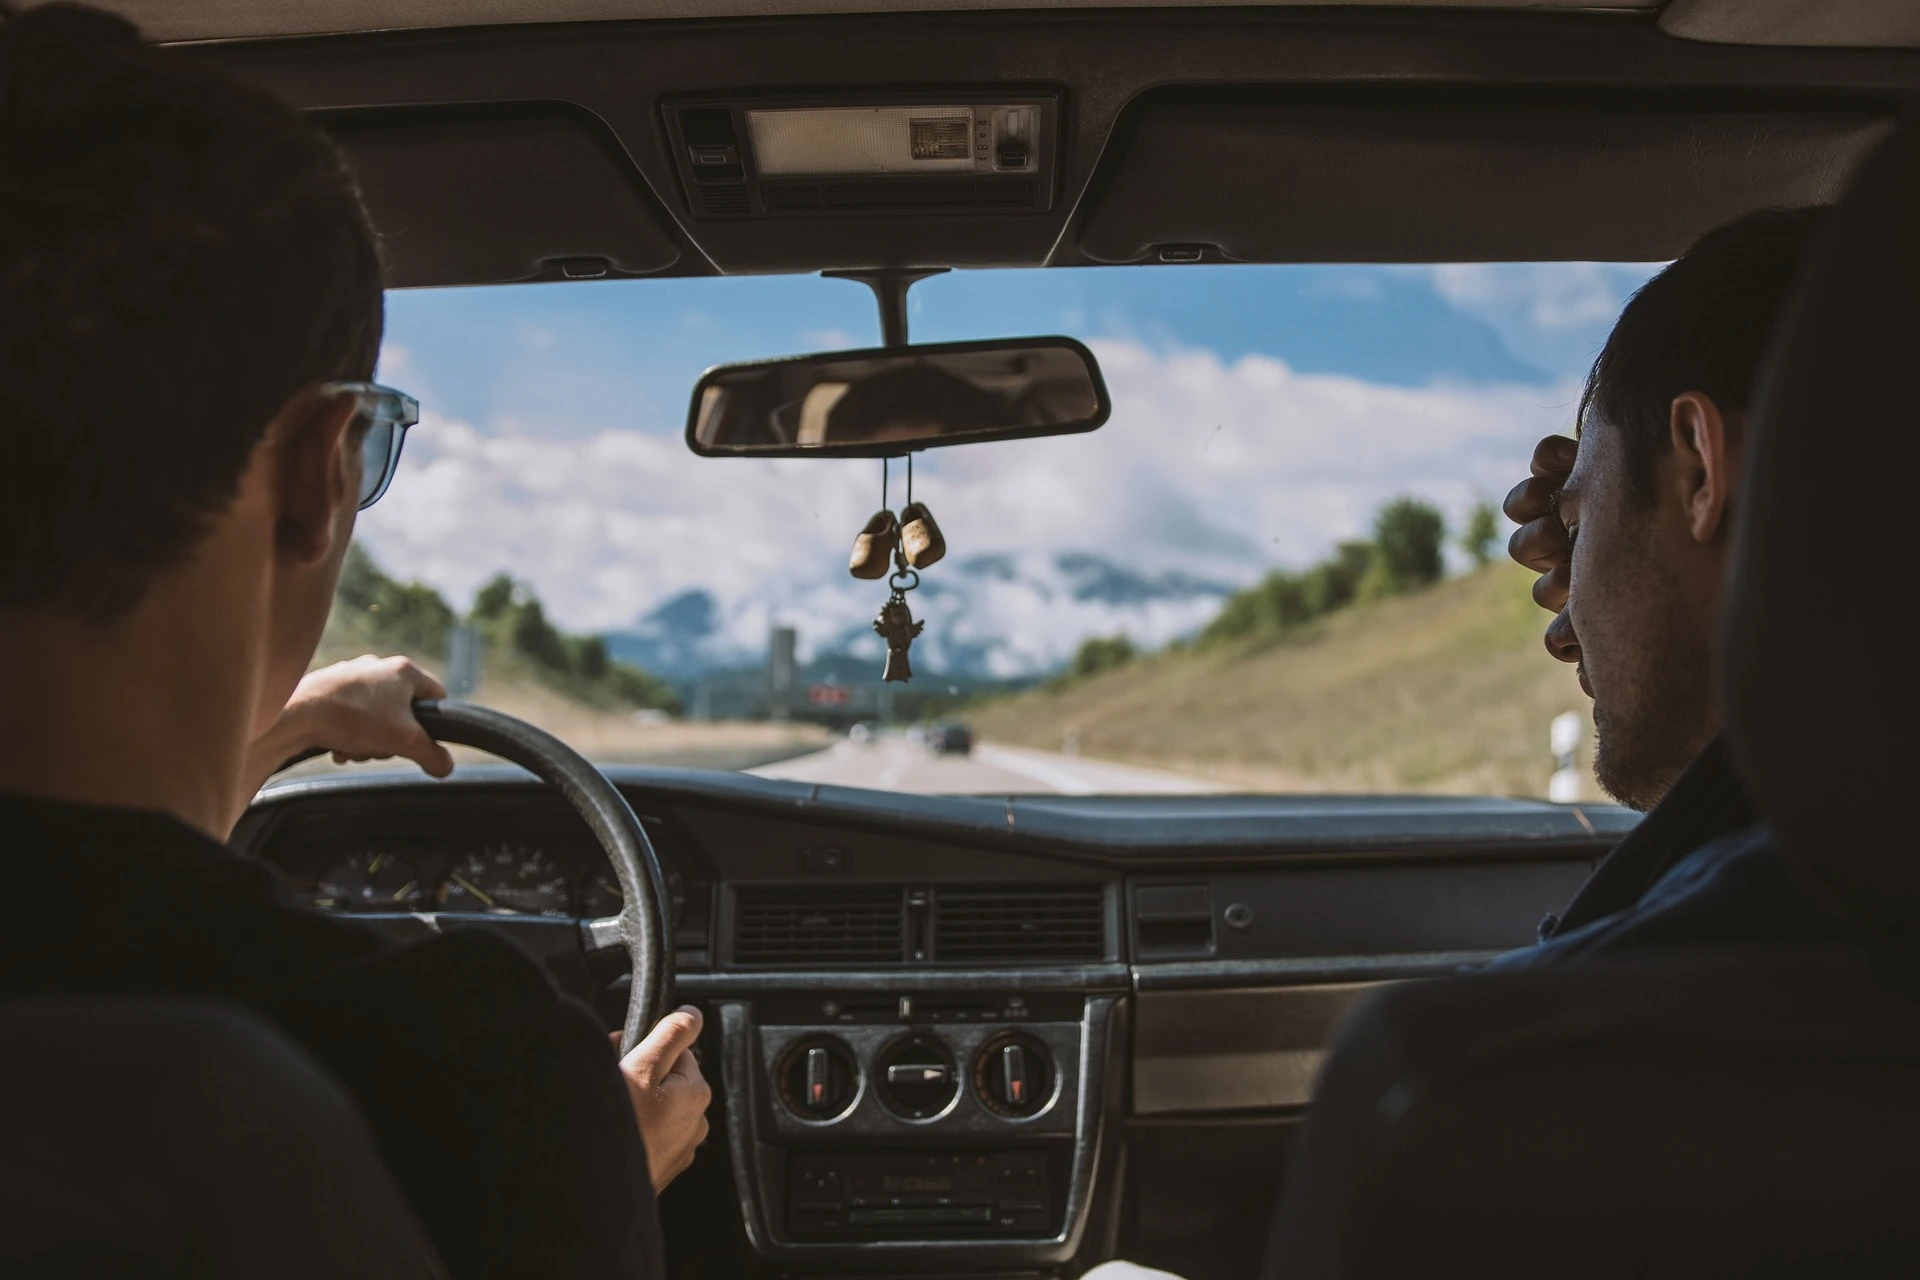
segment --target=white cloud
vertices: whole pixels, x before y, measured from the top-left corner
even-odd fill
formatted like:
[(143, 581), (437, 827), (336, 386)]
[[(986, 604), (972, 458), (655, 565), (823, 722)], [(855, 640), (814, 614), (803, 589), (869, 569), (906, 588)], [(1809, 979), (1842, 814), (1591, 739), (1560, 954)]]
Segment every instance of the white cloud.
[(822, 351), (851, 349), (858, 345), (853, 338), (846, 330), (837, 328), (804, 331), (801, 335), (802, 342), (809, 348)]
[(1441, 264), (1431, 267), (1436, 292), (1449, 303), (1472, 311), (1495, 307), (1518, 307), (1532, 326), (1549, 331), (1564, 331), (1611, 324), (1626, 300), (1618, 268), (1598, 263), (1542, 263), (1538, 264)]
[[(1472, 386), (1388, 387), (1345, 376), (1296, 374), (1277, 359), (1252, 355), (1227, 365), (1209, 351), (1158, 352), (1127, 342), (1096, 343), (1116, 406), (1112, 422), (1094, 434), (940, 451), (917, 459), (916, 494), (937, 512), (955, 559), (1001, 551), (1034, 563), (1059, 551), (1088, 551), (1145, 573), (1178, 571), (1231, 582), (1247, 582), (1276, 563), (1306, 564), (1339, 539), (1363, 534), (1379, 504), (1407, 491), (1439, 504), (1456, 523), (1475, 499), (1502, 493), (1524, 470), (1535, 438), (1565, 426), (1575, 388)], [(809, 645), (865, 625), (883, 598), (877, 584), (850, 580), (843, 569), (852, 536), (879, 504), (879, 465), (862, 460), (714, 460), (695, 458), (675, 436), (610, 432), (577, 442), (490, 433), (431, 415), (415, 429), (391, 494), (362, 521), (374, 552), (394, 571), (434, 583), (460, 602), (497, 569), (530, 581), (560, 620), (573, 628), (621, 628), (670, 595), (697, 586), (713, 591), (740, 646), (758, 646), (773, 617), (799, 624)], [(1127, 627), (1152, 644), (1204, 621), (1204, 606), (1176, 600), (1130, 611), (1051, 595), (1031, 581), (968, 593), (972, 616), (936, 621), (954, 644), (997, 634), (1016, 638), (1008, 650), (1029, 666), (1054, 661), (1082, 638)], [(924, 616), (941, 607), (931, 589), (918, 605)], [(892, 502), (905, 501), (897, 463)], [(958, 569), (934, 567), (930, 587)]]
[(403, 345), (389, 341), (382, 344), (379, 354), (377, 365), (379, 376), (386, 377), (396, 374), (404, 374), (411, 366), (412, 360), (410, 350)]

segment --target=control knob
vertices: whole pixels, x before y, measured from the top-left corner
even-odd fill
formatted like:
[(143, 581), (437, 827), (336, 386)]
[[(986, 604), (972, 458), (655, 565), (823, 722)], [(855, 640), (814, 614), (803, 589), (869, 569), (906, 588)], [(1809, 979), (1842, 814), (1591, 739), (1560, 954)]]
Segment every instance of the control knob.
[(800, 1118), (812, 1121), (824, 1121), (839, 1117), (851, 1106), (857, 1086), (857, 1069), (850, 1053), (838, 1041), (828, 1038), (810, 1038), (793, 1045), (782, 1059), (778, 1075), (779, 1092), (785, 1105)]
[(910, 1034), (893, 1041), (881, 1051), (874, 1064), (878, 1096), (891, 1110), (908, 1119), (928, 1119), (944, 1112), (957, 1094), (959, 1083), (953, 1059), (944, 1046), (930, 1035)]
[(1020, 1032), (1008, 1031), (993, 1036), (985, 1043), (976, 1059), (973, 1083), (976, 1096), (988, 1110), (1009, 1118), (1025, 1118), (1043, 1111), (1052, 1101), (1056, 1079), (1054, 1064), (1047, 1049), (1033, 1036)]

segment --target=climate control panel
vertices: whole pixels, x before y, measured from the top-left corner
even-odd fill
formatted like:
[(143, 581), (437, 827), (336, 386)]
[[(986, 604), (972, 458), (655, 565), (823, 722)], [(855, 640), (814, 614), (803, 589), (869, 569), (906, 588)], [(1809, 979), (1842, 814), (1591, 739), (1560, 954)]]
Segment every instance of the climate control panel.
[(1058, 1270), (1073, 1258), (1090, 1210), (1112, 1073), (1122, 1051), (1117, 992), (1049, 989), (985, 992), (929, 980), (930, 990), (892, 991), (870, 980), (837, 988), (825, 982), (718, 1003), (728, 1095), (727, 1137), (749, 1242), (769, 1261), (793, 1264), (792, 1274), (977, 1274)]
[(1003, 1137), (1019, 1130), (1040, 1134), (1073, 1132), (1082, 1036), (1081, 1022), (903, 1024), (875, 1021), (829, 1026), (764, 1025), (756, 1028), (775, 1130), (797, 1136), (816, 1133), (901, 1137), (926, 1131)]

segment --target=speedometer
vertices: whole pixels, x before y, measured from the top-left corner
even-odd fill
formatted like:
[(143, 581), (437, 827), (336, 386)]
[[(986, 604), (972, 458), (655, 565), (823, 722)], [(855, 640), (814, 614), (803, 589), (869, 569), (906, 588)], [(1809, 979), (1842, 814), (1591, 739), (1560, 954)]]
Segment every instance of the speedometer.
[(331, 866), (318, 880), (312, 900), (316, 906), (330, 910), (377, 912), (381, 911), (404, 912), (416, 910), (425, 896), (418, 876), (406, 861), (379, 850), (364, 850), (350, 855)]
[(485, 846), (456, 861), (437, 893), (442, 911), (458, 913), (568, 915), (569, 893), (566, 879), (552, 859), (538, 847), (522, 844), (505, 843)]

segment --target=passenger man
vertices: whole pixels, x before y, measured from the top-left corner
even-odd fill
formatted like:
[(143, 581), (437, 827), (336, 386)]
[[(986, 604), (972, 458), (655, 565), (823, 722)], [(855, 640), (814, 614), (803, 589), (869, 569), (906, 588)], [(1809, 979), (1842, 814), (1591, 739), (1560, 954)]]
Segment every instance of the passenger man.
[[(1794, 882), (1727, 759), (1714, 692), (1714, 640), (1737, 495), (1740, 449), (1752, 395), (1772, 331), (1781, 318), (1823, 213), (1813, 209), (1753, 214), (1710, 233), (1641, 289), (1627, 305), (1591, 371), (1577, 417), (1579, 439), (1550, 435), (1535, 449), (1531, 477), (1508, 494), (1505, 511), (1521, 525), (1509, 544), (1514, 559), (1541, 572), (1533, 596), (1555, 615), (1545, 634), (1550, 654), (1579, 666), (1581, 685), (1594, 700), (1597, 779), (1610, 795), (1648, 815), (1608, 856), (1562, 914), (1543, 923), (1541, 944), (1496, 959), (1493, 969), (1526, 968), (1645, 948), (1738, 945), (1781, 947), (1843, 938), (1844, 928)], [(1117, 1261), (1096, 1267), (1083, 1280), (1179, 1280), (1172, 1274)]]
[[(315, 677), (290, 703), (323, 627), (357, 511), (389, 481), (412, 402), (369, 381), (381, 340), (382, 300), (375, 243), (351, 180), (328, 140), (295, 109), (184, 53), (146, 48), (131, 25), (102, 13), (56, 4), (0, 21), (0, 449), (7, 486), (0, 512), (0, 810), (8, 899), (0, 949), (0, 995), (196, 995), (248, 1005), (297, 1039), (353, 1096), (407, 1200), (454, 1276), (661, 1276), (654, 1193), (686, 1165), (705, 1132), (709, 1091), (690, 1052), (701, 1026), (693, 1010), (672, 1014), (622, 1063), (590, 1010), (561, 996), (539, 965), (510, 944), (477, 929), (404, 947), (293, 900), (268, 872), (220, 843), (274, 756), (290, 746), (325, 745), (362, 755), (409, 748), (433, 768), (445, 763), (419, 742), (340, 736), (325, 708), (404, 726), (406, 703), (439, 687), (403, 663)], [(127, 1088), (138, 1090), (141, 1045), (126, 1045)]]
[(1515, 560), (1540, 571), (1534, 598), (1555, 615), (1545, 634), (1548, 652), (1579, 667), (1581, 685), (1593, 700), (1596, 778), (1607, 793), (1648, 816), (1602, 863), (1559, 918), (1542, 924), (1543, 945), (1502, 959), (1502, 967), (1519, 967), (1624, 947), (1735, 944), (1783, 945), (1827, 936), (1832, 924), (1791, 879), (1727, 757), (1715, 693), (1715, 638), (1747, 415), (1770, 336), (1782, 316), (1824, 211), (1811, 209), (1753, 214), (1710, 233), (1643, 287), (1628, 303), (1592, 369), (1577, 414), (1579, 438), (1548, 437), (1535, 449), (1531, 476), (1508, 495), (1505, 511), (1521, 525), (1509, 544)]

